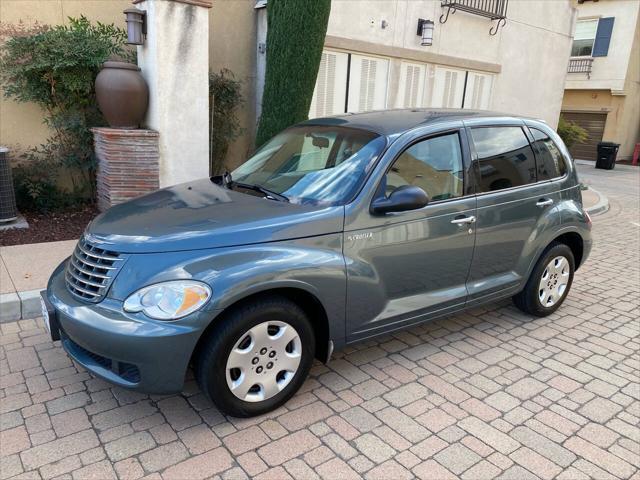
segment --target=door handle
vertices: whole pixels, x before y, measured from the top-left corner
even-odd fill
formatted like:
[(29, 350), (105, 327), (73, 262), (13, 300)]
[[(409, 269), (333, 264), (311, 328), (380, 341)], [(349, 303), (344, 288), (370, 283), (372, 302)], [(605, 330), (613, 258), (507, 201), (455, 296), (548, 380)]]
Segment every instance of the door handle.
[(461, 226), (467, 224), (471, 224), (476, 222), (476, 217), (474, 216), (467, 216), (469, 217), (456, 218), (450, 221), (453, 225), (454, 224)]
[(540, 199), (536, 204), (536, 206), (540, 207), (544, 207), (552, 205), (554, 203), (553, 199)]

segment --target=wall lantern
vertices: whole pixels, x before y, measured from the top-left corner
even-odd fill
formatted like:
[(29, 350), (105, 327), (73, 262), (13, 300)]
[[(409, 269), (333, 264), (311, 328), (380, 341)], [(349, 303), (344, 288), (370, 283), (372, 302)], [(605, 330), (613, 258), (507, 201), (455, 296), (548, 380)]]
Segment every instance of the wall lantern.
[(125, 9), (123, 13), (126, 15), (127, 33), (127, 43), (133, 45), (143, 45), (146, 34), (146, 12), (135, 8)]
[(420, 19), (418, 20), (417, 35), (421, 37), (421, 46), (431, 46), (433, 40), (434, 22), (430, 20)]

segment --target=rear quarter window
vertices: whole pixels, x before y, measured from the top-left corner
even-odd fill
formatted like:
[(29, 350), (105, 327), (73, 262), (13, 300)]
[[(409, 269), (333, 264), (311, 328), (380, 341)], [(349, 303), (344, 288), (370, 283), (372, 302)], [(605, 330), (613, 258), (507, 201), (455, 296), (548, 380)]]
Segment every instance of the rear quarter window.
[(525, 134), (520, 126), (507, 126), (505, 127), (480, 127), (471, 129), (471, 134), (478, 158), (476, 168), (479, 192), (490, 192), (529, 184), (536, 182), (536, 165), (533, 151)]
[(529, 128), (534, 138), (534, 146), (536, 153), (537, 174), (538, 180), (545, 180), (562, 177), (567, 171), (567, 167), (562, 154), (553, 140), (544, 132), (535, 128)]

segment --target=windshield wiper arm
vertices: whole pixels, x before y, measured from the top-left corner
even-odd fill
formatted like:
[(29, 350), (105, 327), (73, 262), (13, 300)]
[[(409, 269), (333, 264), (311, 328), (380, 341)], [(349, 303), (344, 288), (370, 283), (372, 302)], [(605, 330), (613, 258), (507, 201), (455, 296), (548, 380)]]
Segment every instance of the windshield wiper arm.
[(267, 198), (287, 202), (289, 202), (289, 198), (282, 194), (272, 191), (261, 186), (256, 184), (248, 184), (240, 182), (233, 181), (230, 185), (252, 190), (262, 193)]

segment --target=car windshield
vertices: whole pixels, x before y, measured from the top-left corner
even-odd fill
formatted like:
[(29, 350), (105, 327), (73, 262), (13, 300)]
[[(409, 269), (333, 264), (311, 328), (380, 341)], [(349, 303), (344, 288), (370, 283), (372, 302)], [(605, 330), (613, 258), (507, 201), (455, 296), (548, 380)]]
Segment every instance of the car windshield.
[(385, 146), (385, 139), (377, 134), (367, 131), (342, 127), (308, 126), (297, 126), (289, 129), (276, 136), (259, 149), (253, 157), (232, 172), (233, 181), (249, 185), (256, 185), (272, 192), (286, 196), (292, 203), (325, 205), (340, 205), (349, 201), (362, 185), (367, 175)]

